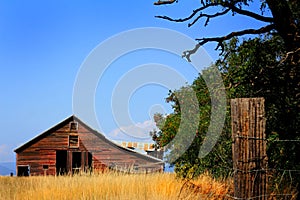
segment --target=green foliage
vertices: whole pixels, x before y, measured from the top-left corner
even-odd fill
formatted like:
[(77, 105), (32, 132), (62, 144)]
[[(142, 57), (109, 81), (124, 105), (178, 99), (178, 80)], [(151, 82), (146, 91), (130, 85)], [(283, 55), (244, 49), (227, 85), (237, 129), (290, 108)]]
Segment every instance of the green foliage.
[[(295, 171), (300, 169), (300, 143), (296, 141), (300, 139), (300, 131), (299, 88), (299, 73), (297, 73), (298, 65), (284, 60), (286, 54), (283, 42), (279, 36), (273, 35), (268, 35), (246, 40), (240, 43), (237, 39), (232, 40), (226, 47), (227, 53), (216, 62), (222, 72), (223, 70), (225, 84), (230, 98), (243, 97), (265, 97), (266, 123), (266, 132), (268, 140), (268, 147), (267, 152), (268, 156), (269, 168), (273, 169), (273, 184), (288, 182), (295, 186), (300, 182), (299, 172)], [(294, 171), (290, 176), (283, 176), (285, 169)], [(296, 178), (290, 178), (291, 176)]]
[[(246, 40), (237, 46), (238, 41), (234, 40), (229, 43), (228, 50), (230, 49), (230, 54), (224, 59), (217, 62), (220, 69), (224, 71), (225, 80), (228, 87), (230, 98), (241, 97), (265, 97), (265, 106), (267, 119), (266, 132), (268, 137), (273, 137), (276, 133), (280, 139), (289, 140), (296, 140), (300, 137), (299, 129), (300, 131), (299, 123), (300, 119), (299, 114), (299, 74), (294, 71), (294, 66), (288, 63), (282, 63), (282, 56), (284, 53), (283, 43), (279, 36), (267, 36), (263, 37)], [(300, 156), (300, 149), (298, 144), (294, 143), (277, 144), (269, 145), (268, 155), (270, 167), (276, 167), (292, 169), (299, 164), (296, 158)], [(274, 149), (276, 145), (280, 146), (284, 149), (282, 155), (277, 153)], [(278, 158), (279, 154), (281, 159)]]
[[(175, 91), (170, 91), (167, 102), (171, 103), (174, 110), (173, 113), (164, 117), (160, 113), (153, 116), (160, 131), (151, 132), (153, 140), (157, 143), (157, 148), (162, 147), (167, 147), (169, 152), (167, 159), (171, 164), (175, 165), (175, 171), (177, 175), (184, 178), (195, 177), (203, 172), (208, 171), (216, 177), (227, 176), (232, 166), (231, 155), (231, 139), (229, 122), (229, 118), (226, 119), (225, 127), (217, 143), (209, 154), (210, 155), (200, 159), (199, 155), (200, 148), (206, 138), (207, 131), (210, 124), (212, 107), (211, 102), (211, 92), (218, 93), (217, 86), (209, 91), (202, 74), (191, 84), (193, 85), (183, 87)], [(179, 142), (169, 146), (168, 145), (174, 138), (178, 132), (179, 128), (184, 129), (183, 137), (178, 140)], [(183, 145), (188, 147), (180, 157), (178, 158), (177, 148), (183, 148), (179, 145)], [(190, 117), (195, 117), (195, 111), (197, 111), (198, 119), (197, 121), (191, 119), (187, 120), (187, 124), (182, 124), (182, 119), (186, 119)], [(187, 104), (188, 113), (192, 113), (192, 115), (182, 115), (182, 105)], [(195, 100), (186, 90), (196, 94), (196, 99), (197, 103), (195, 104)], [(209, 71), (213, 69), (211, 67), (203, 72), (209, 74)], [(169, 158), (175, 157), (179, 159), (173, 160)], [(189, 143), (183, 140), (189, 140), (193, 142)], [(212, 77), (206, 77), (207, 80)], [(195, 106), (198, 106), (197, 110)]]
[[(228, 8), (233, 15), (238, 14), (250, 17), (259, 21), (266, 23), (266, 27), (259, 29), (246, 29), (233, 32), (223, 37), (203, 38), (198, 40), (199, 44), (192, 50), (183, 52), (189, 61), (191, 54), (195, 53), (199, 47), (209, 42), (217, 42), (219, 47), (223, 50), (219, 60), (215, 64), (222, 73), (228, 99), (234, 98), (265, 97), (266, 125), (266, 131), (268, 142), (268, 147), (267, 151), (269, 166), (272, 170), (273, 180), (272, 185), (277, 187), (279, 182), (294, 186), (298, 185), (298, 191), (300, 191), (300, 118), (300, 77), (299, 73), (300, 57), (300, 4), (298, 0), (278, 0), (270, 1), (264, 0), (260, 1), (260, 14), (246, 10), (248, 5), (255, 2), (251, 0), (201, 0), (201, 7), (194, 11), (189, 17), (170, 21), (181, 22), (192, 20), (189, 26), (194, 24), (202, 17), (194, 17), (199, 13), (204, 19), (206, 8)], [(204, 74), (200, 74), (190, 87), (196, 91), (199, 107), (199, 123), (195, 137), (190, 147), (181, 157), (174, 162), (176, 172), (179, 176), (191, 178), (207, 170), (216, 177), (226, 176), (232, 167), (231, 155), (230, 120), (228, 108), (224, 129), (216, 145), (208, 155), (201, 159), (197, 156), (205, 137), (210, 121), (212, 107), (210, 96), (218, 90), (209, 91), (203, 78)], [(158, 126), (161, 130), (152, 138), (158, 143), (160, 147), (164, 146), (175, 137), (181, 117), (180, 104), (175, 98), (177, 90), (169, 94), (168, 101), (173, 104), (174, 111), (163, 124), (171, 129)], [(227, 12), (218, 12), (206, 19), (205, 27), (212, 18), (224, 15)], [(256, 34), (256, 36), (248, 39), (237, 39), (248, 34)], [(266, 10), (270, 11), (271, 17), (263, 17)], [(160, 17), (164, 19), (171, 20), (167, 17)], [(289, 176), (286, 176), (286, 168)], [(160, 143), (161, 138), (164, 142)], [(267, 27), (271, 29), (263, 29)]]
[[(300, 139), (299, 114), (299, 94), (297, 91), (300, 78), (298, 73), (293, 73), (293, 67), (287, 63), (281, 63), (284, 50), (282, 40), (276, 35), (271, 36), (267, 35), (252, 39), (248, 39), (240, 42), (235, 38), (225, 45), (225, 51), (223, 55), (216, 63), (223, 76), (223, 80), (225, 85), (228, 98), (251, 97), (264, 97), (267, 121), (266, 128), (267, 137), (269, 138), (268, 149), (269, 164), (270, 168), (289, 169), (299, 169), (300, 145), (296, 142), (278, 142), (277, 139), (294, 140)], [(232, 169), (231, 146), (231, 132), (229, 110), (228, 108), (224, 129), (217, 143), (210, 153), (202, 159), (198, 158), (199, 149), (203, 143), (210, 122), (211, 108), (211, 101), (210, 96), (212, 91), (209, 91), (203, 78), (203, 74), (200, 74), (198, 78), (191, 85), (169, 93), (168, 102), (172, 103), (174, 112), (166, 117), (156, 121), (160, 130), (153, 137), (159, 147), (164, 147), (176, 136), (181, 120), (180, 103), (176, 97), (181, 91), (187, 88), (191, 88), (196, 92), (199, 109), (199, 123), (193, 142), (184, 154), (172, 164), (174, 164), (177, 175), (184, 178), (197, 176), (205, 171), (209, 171), (213, 175), (217, 177), (229, 175)]]

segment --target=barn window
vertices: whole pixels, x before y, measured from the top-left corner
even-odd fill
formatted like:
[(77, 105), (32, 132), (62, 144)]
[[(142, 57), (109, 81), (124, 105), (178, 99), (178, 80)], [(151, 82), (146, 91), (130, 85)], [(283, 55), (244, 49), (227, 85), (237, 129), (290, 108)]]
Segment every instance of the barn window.
[(47, 165), (43, 165), (43, 169), (46, 170), (50, 169), (49, 168), (49, 166)]
[(74, 148), (79, 147), (79, 140), (78, 135), (69, 135), (69, 147), (76, 147)]
[(133, 169), (136, 171), (140, 170), (139, 169), (139, 165), (138, 164), (134, 164)]
[(70, 125), (70, 130), (73, 131), (77, 131), (78, 129), (78, 123), (76, 122), (71, 122)]
[(30, 174), (30, 167), (28, 166), (17, 166), (17, 176), (29, 176)]

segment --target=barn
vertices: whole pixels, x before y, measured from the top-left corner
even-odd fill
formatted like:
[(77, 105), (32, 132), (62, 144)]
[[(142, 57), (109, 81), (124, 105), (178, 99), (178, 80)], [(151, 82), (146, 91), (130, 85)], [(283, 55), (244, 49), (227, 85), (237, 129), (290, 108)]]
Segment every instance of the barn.
[(151, 156), (138, 153), (128, 148), (125, 148), (109, 140), (103, 135), (90, 127), (76, 116), (72, 115), (66, 119), (44, 132), (35, 137), (21, 146), (14, 150), (16, 154), (16, 168), (18, 176), (47, 175), (53, 175), (70, 174), (81, 171), (101, 171), (108, 169), (123, 171), (127, 171), (135, 173), (144, 172), (153, 172), (162, 171), (164, 166), (164, 162), (157, 158)]

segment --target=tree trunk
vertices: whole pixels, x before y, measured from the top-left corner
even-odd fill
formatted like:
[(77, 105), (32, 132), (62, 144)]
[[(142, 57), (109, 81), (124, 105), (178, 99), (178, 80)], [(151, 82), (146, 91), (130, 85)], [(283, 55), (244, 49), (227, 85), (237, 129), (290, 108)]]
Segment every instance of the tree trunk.
[[(293, 16), (293, 13), (289, 5), (289, 2), (285, 0), (266, 0), (267, 3), (272, 13), (274, 19), (274, 23), (279, 34), (283, 39), (285, 43), (286, 50), (289, 52), (294, 51), (300, 47), (300, 43), (299, 28), (297, 27), (296, 20)], [(293, 1), (294, 7), (294, 5), (298, 5), (299, 3), (295, 1)]]

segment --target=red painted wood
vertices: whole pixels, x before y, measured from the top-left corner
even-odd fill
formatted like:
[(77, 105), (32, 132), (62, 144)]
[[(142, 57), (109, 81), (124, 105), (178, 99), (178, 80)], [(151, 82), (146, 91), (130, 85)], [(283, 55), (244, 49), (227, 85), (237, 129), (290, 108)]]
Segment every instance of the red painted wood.
[[(81, 169), (83, 170), (88, 168), (88, 152), (92, 154), (92, 168), (96, 171), (102, 171), (108, 167), (119, 170), (126, 170), (130, 169), (137, 172), (146, 171), (162, 171), (163, 167), (163, 164), (160, 160), (134, 152), (119, 146), (109, 141), (102, 135), (91, 129), (77, 118), (73, 116), (52, 128), (15, 150), (17, 154), (16, 159), (17, 159), (16, 166), (25, 165), (30, 165), (30, 175), (56, 175), (56, 152), (59, 150), (63, 150), (68, 151), (66, 165), (69, 172), (72, 172), (72, 152), (82, 152), (81, 157)], [(79, 139), (79, 146), (76, 148), (69, 148), (69, 134), (74, 135), (78, 135)], [(70, 130), (70, 122), (78, 122), (78, 131)], [(48, 165), (48, 170), (43, 169), (43, 165)]]

